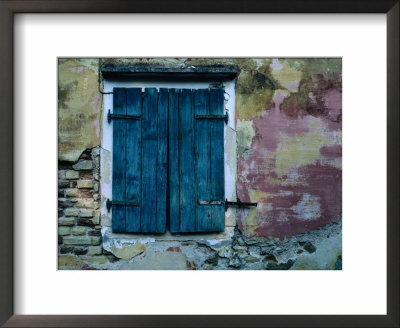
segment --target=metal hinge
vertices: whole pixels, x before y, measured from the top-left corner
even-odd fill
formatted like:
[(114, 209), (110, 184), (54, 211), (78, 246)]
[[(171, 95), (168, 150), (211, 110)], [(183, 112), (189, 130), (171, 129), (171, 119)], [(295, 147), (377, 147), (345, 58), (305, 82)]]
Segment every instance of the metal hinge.
[(226, 211), (229, 206), (236, 206), (240, 208), (247, 207), (257, 207), (257, 203), (251, 202), (241, 202), (241, 201), (238, 197), (236, 202), (226, 200), (224, 201), (205, 201), (199, 200), (198, 203), (200, 205), (224, 205)]
[(112, 119), (124, 119), (139, 120), (141, 119), (141, 115), (133, 115), (115, 114), (111, 113), (109, 109), (108, 112), (107, 119), (108, 123), (111, 123)]
[(209, 114), (205, 115), (195, 115), (195, 118), (198, 119), (222, 119), (224, 120), (226, 124), (228, 124), (229, 118), (228, 114), (220, 115), (214, 115)]
[(110, 212), (112, 206), (115, 205), (135, 206), (139, 206), (139, 204), (138, 202), (128, 201), (112, 201), (109, 199), (107, 199), (106, 203), (106, 207), (109, 213), (109, 210)]

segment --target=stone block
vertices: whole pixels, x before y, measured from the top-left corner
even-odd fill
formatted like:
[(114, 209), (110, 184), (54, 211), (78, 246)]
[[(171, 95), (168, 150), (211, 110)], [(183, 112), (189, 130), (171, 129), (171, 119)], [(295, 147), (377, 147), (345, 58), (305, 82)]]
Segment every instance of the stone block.
[(77, 202), (78, 201), (74, 198), (58, 198), (58, 203), (59, 207), (66, 208), (75, 207)]
[(102, 253), (102, 247), (100, 246), (91, 246), (88, 249), (88, 253), (86, 254), (90, 256), (97, 255), (101, 255)]
[(77, 163), (73, 165), (74, 170), (91, 170), (93, 167), (92, 161), (86, 160), (82, 160)]
[(96, 210), (95, 212), (94, 210), (94, 217), (93, 221), (95, 225), (99, 225), (100, 223), (100, 210)]
[(80, 198), (77, 203), (76, 206), (84, 208), (95, 208), (97, 205), (98, 207), (97, 202), (96, 202), (91, 198)]
[(93, 190), (91, 189), (79, 189), (80, 193), (79, 194), (81, 198), (88, 198), (92, 199), (93, 197)]
[(77, 269), (80, 269), (83, 264), (84, 264), (78, 257), (74, 256), (66, 255), (68, 256), (59, 256), (58, 259), (58, 266), (61, 267), (65, 267)]
[(72, 234), (76, 236), (86, 235), (87, 229), (86, 227), (82, 226), (76, 226), (72, 228)]
[(83, 247), (78, 247), (73, 249), (73, 253), (76, 255), (83, 255), (87, 254), (88, 250), (87, 248)]
[(61, 226), (73, 226), (75, 223), (75, 217), (60, 217), (58, 220), (58, 225)]
[(96, 167), (100, 167), (100, 156), (96, 156), (94, 160), (95, 165)]
[(68, 246), (61, 246), (59, 251), (61, 255), (62, 254), (65, 254), (72, 253), (74, 248), (70, 246), (66, 247)]
[(96, 181), (96, 183), (94, 183), (93, 188), (94, 191), (97, 192), (99, 191), (99, 185)]
[(58, 178), (61, 179), (66, 179), (66, 171), (64, 170), (59, 170), (58, 173)]
[(92, 243), (92, 238), (94, 238), (95, 237), (85, 236), (66, 236), (68, 237), (64, 237), (63, 240), (65, 245), (91, 245)]
[(101, 241), (101, 237), (95, 236), (93, 236), (89, 238), (92, 238), (91, 243), (93, 245), (100, 245)]
[(259, 262), (260, 260), (261, 259), (250, 255), (248, 257), (247, 255), (244, 259), (246, 262), (251, 263)]
[(145, 244), (140, 243), (137, 243), (133, 244), (122, 244), (120, 248), (114, 245), (111, 245), (110, 249), (111, 253), (117, 257), (125, 260), (129, 260), (145, 251), (147, 247)]
[(80, 189), (86, 188), (84, 189), (89, 189), (93, 188), (93, 181), (91, 180), (79, 180), (77, 183), (77, 187)]
[(79, 214), (80, 217), (83, 218), (90, 218), (94, 216), (94, 211), (90, 209), (80, 209)]
[(83, 261), (92, 265), (103, 265), (107, 263), (107, 259), (106, 256), (102, 255), (98, 256), (93, 256), (95, 257), (88, 256), (82, 257), (82, 259)]
[(58, 187), (61, 188), (68, 188), (70, 186), (70, 182), (67, 180), (59, 180), (58, 183)]
[(67, 208), (64, 210), (64, 214), (66, 217), (77, 216), (79, 215), (79, 209), (75, 208)]
[(101, 230), (90, 230), (89, 232), (88, 230), (88, 235), (91, 236), (101, 236)]
[(79, 172), (73, 170), (69, 170), (67, 171), (66, 172), (66, 179), (70, 180), (73, 179), (78, 179), (79, 177)]
[(79, 189), (74, 188), (70, 188), (65, 190), (65, 196), (68, 197), (79, 197)]
[(70, 234), (71, 232), (71, 228), (66, 226), (62, 226), (58, 228), (58, 234), (62, 236), (65, 236)]
[(79, 218), (77, 221), (77, 225), (80, 226), (85, 226), (92, 227), (92, 229), (95, 225), (92, 220), (92, 218)]
[(93, 194), (93, 199), (97, 201), (98, 199), (99, 201), (99, 195), (100, 194), (97, 193)]

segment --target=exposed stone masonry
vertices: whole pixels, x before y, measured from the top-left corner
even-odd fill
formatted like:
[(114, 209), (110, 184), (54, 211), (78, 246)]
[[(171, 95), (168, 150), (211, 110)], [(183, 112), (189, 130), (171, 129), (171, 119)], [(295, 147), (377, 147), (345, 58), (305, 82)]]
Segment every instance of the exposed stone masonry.
[(100, 147), (86, 150), (75, 163), (59, 162), (58, 193), (59, 206), (58, 211), (58, 233), (59, 269), (142, 269), (237, 270), (337, 269), (341, 269), (341, 223), (332, 223), (321, 229), (283, 240), (259, 237), (247, 238), (235, 225), (233, 238), (218, 240), (205, 235), (196, 239), (190, 235), (180, 237), (174, 240), (158, 240), (151, 235), (137, 236), (129, 242), (111, 242), (106, 231), (107, 227), (101, 225), (99, 186), (100, 167)]
[[(191, 270), (218, 269), (246, 270), (341, 269), (342, 261), (341, 216), (342, 206), (341, 202), (342, 86), (342, 66), (340, 58), (299, 59), (269, 58), (118, 58), (105, 59), (76, 58), (59, 59), (59, 217), (58, 221), (59, 269), (187, 269)], [(102, 166), (102, 180), (100, 181), (99, 159), (104, 131), (102, 119), (109, 108), (104, 108), (103, 95), (99, 92), (105, 85), (98, 68), (103, 66), (114, 67), (129, 65), (153, 65), (179, 68), (216, 65), (236, 65), (240, 71), (235, 88), (235, 130), (227, 129), (226, 140), (236, 140), (232, 144), (225, 142), (225, 154), (235, 154), (235, 161), (228, 161), (228, 166), (236, 168), (228, 176), (235, 181), (235, 188), (229, 191), (228, 197), (259, 203), (257, 208), (227, 211), (224, 234), (171, 235), (121, 234), (112, 233), (111, 225), (112, 213), (105, 212), (105, 199), (111, 197), (111, 153), (105, 148), (101, 148)], [(103, 187), (100, 194), (100, 182)]]
[[(213, 239), (213, 235), (181, 236), (171, 240), (159, 239), (154, 235), (137, 235), (127, 240), (122, 239), (112, 240), (108, 232), (110, 228), (101, 224), (99, 187), (100, 165), (100, 147), (84, 151), (75, 163), (59, 162), (58, 193), (59, 206), (58, 211), (58, 229), (59, 269), (154, 269), (219, 270), (278, 270), (301, 269), (341, 269), (341, 223), (332, 223), (318, 230), (284, 239), (256, 237), (248, 238), (235, 225), (232, 237), (221, 239)], [(237, 213), (231, 217), (236, 222)]]
[(58, 175), (58, 231), (59, 267), (73, 267), (77, 268), (90, 269), (92, 265), (106, 264), (108, 260), (102, 249), (101, 242), (101, 228), (99, 202), (100, 149), (97, 147), (90, 150), (84, 151), (77, 162), (73, 163), (60, 161)]

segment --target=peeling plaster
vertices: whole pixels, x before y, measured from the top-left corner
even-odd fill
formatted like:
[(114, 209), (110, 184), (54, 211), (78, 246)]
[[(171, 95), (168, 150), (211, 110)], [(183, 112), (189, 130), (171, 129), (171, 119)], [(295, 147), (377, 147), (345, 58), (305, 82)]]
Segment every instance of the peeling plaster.
[(272, 75), (280, 84), (291, 92), (297, 92), (299, 87), (300, 82), (302, 78), (302, 72), (289, 64), (294, 61), (290, 60), (288, 61), (284, 60), (279, 61), (279, 59), (273, 59), (273, 63), (271, 64), (272, 72), (271, 70)]
[(100, 144), (100, 128), (99, 123), (101, 112), (101, 96), (97, 90), (97, 81), (98, 77), (97, 70), (98, 59), (69, 59), (60, 62), (58, 68), (59, 72), (58, 77), (58, 156), (60, 160), (72, 162), (76, 161), (85, 149), (92, 148)]
[[(105, 209), (105, 201), (112, 196), (111, 182), (112, 178), (112, 129), (102, 112), (102, 99), (106, 109), (112, 108), (112, 95), (101, 96), (97, 90), (97, 59), (60, 60), (59, 109), (60, 119), (71, 119), (76, 125), (59, 138), (60, 160), (73, 160), (81, 154), (81, 140), (89, 145), (101, 139), (101, 217), (103, 244), (104, 249), (122, 260), (107, 265), (114, 268), (128, 269), (227, 268), (260, 269), (271, 268), (312, 269), (332, 269), (341, 253), (341, 226), (330, 224), (341, 220), (341, 147), (342, 143), (341, 122), (341, 59), (250, 59), (246, 58), (224, 59), (191, 59), (177, 58), (132, 59), (114, 58), (101, 61), (118, 65), (137, 63), (150, 63), (180, 67), (184, 65), (237, 64), (241, 72), (238, 78), (236, 88), (234, 83), (226, 85), (225, 106), (229, 114), (229, 122), (225, 129), (225, 187), (227, 199), (236, 199), (236, 180), (238, 196), (244, 201), (258, 201), (258, 207), (240, 210), (229, 208), (225, 218), (225, 232), (217, 234), (179, 236), (168, 234), (145, 237), (139, 234), (113, 234), (111, 228), (111, 214)], [(104, 81), (104, 92), (111, 92), (113, 86), (130, 86), (151, 87), (155, 84)], [(60, 260), (77, 267), (86, 264), (73, 255)], [(317, 250), (309, 255), (297, 242), (310, 242)], [(159, 83), (158, 87), (177, 87), (170, 83)], [(92, 131), (88, 136), (80, 129)], [(99, 257), (98, 264), (106, 259)], [(218, 254), (217, 259), (208, 257)], [(98, 263), (87, 259), (89, 264)]]
[[(284, 238), (318, 228), (330, 222), (335, 222), (341, 218), (341, 109), (341, 70), (340, 59), (272, 59), (269, 65), (263, 68), (263, 74), (269, 77), (276, 88), (272, 96), (256, 83), (257, 72), (247, 73), (238, 80), (237, 132), (238, 140), (238, 174), (237, 193), (242, 201), (259, 201), (259, 206), (255, 209), (239, 212), (239, 229), (247, 236), (270, 236)], [(248, 92), (253, 89), (255, 98), (258, 92), (262, 93), (264, 98), (261, 102), (270, 103), (267, 107), (262, 109), (248, 98)]]
[(251, 153), (251, 146), (255, 133), (253, 126), (253, 121), (242, 121), (238, 119), (237, 122), (237, 134), (238, 152), (238, 156), (243, 156), (243, 157), (246, 161)]
[(295, 205), (291, 208), (295, 214), (294, 214), (297, 219), (304, 221), (312, 220), (316, 220), (321, 216), (321, 212), (320, 199), (318, 196), (314, 196), (307, 193), (304, 193), (301, 200)]

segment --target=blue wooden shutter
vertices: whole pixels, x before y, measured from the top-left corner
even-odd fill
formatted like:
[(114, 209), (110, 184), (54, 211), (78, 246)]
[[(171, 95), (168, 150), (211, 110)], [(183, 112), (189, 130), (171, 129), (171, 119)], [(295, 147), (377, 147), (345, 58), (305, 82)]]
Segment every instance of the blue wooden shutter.
[(167, 142), (168, 94), (166, 89), (161, 89), (159, 94), (156, 89), (146, 89), (143, 95), (140, 88), (114, 88), (114, 98), (113, 114), (119, 114), (131, 116), (141, 115), (141, 119), (137, 120), (126, 118), (117, 118), (112, 120), (113, 128), (113, 185), (112, 228), (114, 232), (131, 232), (160, 233), (165, 232), (166, 224), (166, 199), (167, 177), (166, 167), (167, 159)]
[[(184, 89), (182, 90), (170, 90), (169, 97), (169, 141), (170, 169), (169, 173), (170, 199), (170, 229), (172, 233), (185, 232), (200, 232), (223, 231), (225, 214), (224, 205), (224, 120), (211, 117), (216, 115), (223, 116), (224, 89), (206, 89), (192, 90)], [(197, 119), (196, 116), (210, 116), (205, 119)]]
[(169, 91), (169, 164), (169, 222), (170, 226), (169, 227), (171, 232), (175, 233), (180, 231), (180, 209), (179, 200), (180, 196), (179, 165), (179, 94), (179, 90), (171, 89)]
[[(224, 121), (221, 119), (213, 119), (209, 120), (210, 128), (210, 139), (211, 153), (210, 168), (211, 172), (210, 195), (210, 200), (218, 202), (225, 202), (224, 177)], [(210, 103), (209, 110), (211, 115), (224, 115), (224, 89), (210, 89)], [(211, 231), (224, 231), (225, 215), (225, 206), (216, 204), (217, 205), (212, 205), (212, 216)]]

